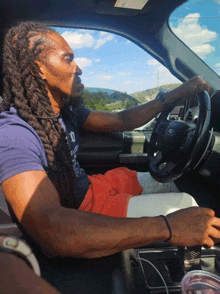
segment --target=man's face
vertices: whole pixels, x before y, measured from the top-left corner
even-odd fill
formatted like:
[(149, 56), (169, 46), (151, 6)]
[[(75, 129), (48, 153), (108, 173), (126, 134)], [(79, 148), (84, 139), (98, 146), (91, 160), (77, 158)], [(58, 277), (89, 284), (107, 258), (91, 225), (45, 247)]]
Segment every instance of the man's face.
[(34, 61), (38, 64), (41, 76), (45, 80), (47, 85), (48, 95), (53, 106), (53, 100), (60, 105), (60, 109), (64, 103), (67, 103), (74, 106), (78, 104), (81, 99), (81, 92), (84, 87), (79, 76), (83, 73), (77, 65), (74, 60), (74, 55), (72, 50), (64, 39), (57, 33), (53, 33), (46, 36), (49, 38), (53, 45), (50, 50), (47, 51), (43, 59), (43, 62), (39, 61)]

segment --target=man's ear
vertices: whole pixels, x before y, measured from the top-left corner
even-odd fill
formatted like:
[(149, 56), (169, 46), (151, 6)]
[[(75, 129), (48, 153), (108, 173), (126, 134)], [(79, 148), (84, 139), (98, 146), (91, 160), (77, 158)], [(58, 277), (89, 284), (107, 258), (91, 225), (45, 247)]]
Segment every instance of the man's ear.
[[(45, 73), (44, 75), (45, 69), (45, 67), (43, 63), (37, 60), (34, 61), (38, 68), (39, 72), (40, 75), (43, 80), (46, 80)], [(31, 74), (34, 76), (35, 75), (33, 71), (31, 69)]]

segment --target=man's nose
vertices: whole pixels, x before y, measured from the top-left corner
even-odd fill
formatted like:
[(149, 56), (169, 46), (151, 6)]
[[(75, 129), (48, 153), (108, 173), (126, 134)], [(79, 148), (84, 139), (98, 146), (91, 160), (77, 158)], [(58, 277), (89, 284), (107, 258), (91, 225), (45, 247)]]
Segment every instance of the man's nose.
[(74, 61), (74, 72), (79, 75), (83, 74), (82, 73), (82, 71)]

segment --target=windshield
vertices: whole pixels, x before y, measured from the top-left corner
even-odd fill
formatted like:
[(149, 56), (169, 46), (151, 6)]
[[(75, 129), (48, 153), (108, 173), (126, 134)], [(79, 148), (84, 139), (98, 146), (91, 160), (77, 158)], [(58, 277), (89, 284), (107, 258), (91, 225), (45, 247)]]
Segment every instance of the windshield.
[(190, 0), (181, 6), (172, 13), (169, 19), (169, 24), (174, 33), (193, 51), (213, 70), (220, 76), (220, 49), (219, 28), (220, 6), (220, 0)]
[(82, 69), (83, 73), (81, 78), (85, 86), (83, 93), (83, 102), (86, 107), (92, 110), (118, 111), (138, 105), (154, 99), (160, 90), (171, 90), (179, 86), (181, 83), (177, 78), (170, 73), (168, 69), (161, 64), (145, 51), (129, 40), (121, 36), (111, 33), (98, 30), (65, 28), (55, 27), (56, 31), (68, 42), (75, 55), (74, 59), (78, 66)]

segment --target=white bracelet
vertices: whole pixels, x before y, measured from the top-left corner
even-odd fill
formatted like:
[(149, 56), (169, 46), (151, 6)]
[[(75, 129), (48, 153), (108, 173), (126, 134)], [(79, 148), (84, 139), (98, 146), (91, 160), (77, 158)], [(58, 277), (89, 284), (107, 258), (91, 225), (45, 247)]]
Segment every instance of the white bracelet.
[(6, 252), (11, 253), (21, 258), (26, 261), (27, 264), (32, 268), (36, 275), (40, 276), (41, 274), (39, 265), (37, 260), (31, 249), (26, 243), (26, 242), (16, 237), (12, 236), (0, 236), (0, 252)]

